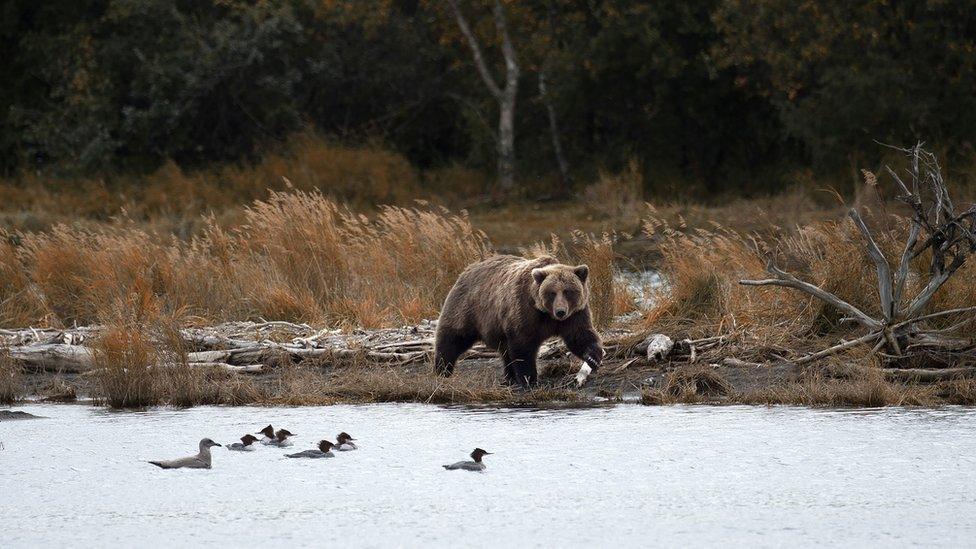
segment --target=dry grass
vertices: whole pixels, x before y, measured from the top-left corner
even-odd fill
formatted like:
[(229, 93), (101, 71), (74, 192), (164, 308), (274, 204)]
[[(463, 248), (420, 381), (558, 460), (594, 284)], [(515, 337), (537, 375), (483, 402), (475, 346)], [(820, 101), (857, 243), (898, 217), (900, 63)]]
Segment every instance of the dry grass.
[(606, 234), (599, 238), (594, 236), (577, 233), (574, 237), (575, 256), (581, 264), (586, 264), (589, 268), (588, 280), (590, 287), (590, 308), (592, 313), (594, 325), (600, 328), (608, 327), (614, 318), (615, 310), (615, 288), (613, 272), (614, 261), (613, 238)]
[(893, 383), (885, 380), (882, 371), (878, 368), (849, 366), (842, 368), (831, 368), (806, 370), (794, 379), (755, 383), (759, 378), (748, 383), (748, 387), (736, 387), (717, 369), (706, 366), (682, 366), (666, 375), (661, 387), (643, 389), (640, 402), (647, 405), (662, 405), (678, 403), (701, 403), (783, 405), (826, 407), (934, 406), (945, 404), (973, 404), (976, 400), (976, 380), (958, 380), (930, 385)]
[(159, 403), (159, 382), (157, 378), (157, 353), (146, 333), (136, 327), (113, 326), (107, 328), (92, 345), (93, 366), (96, 383), (95, 398), (113, 408), (130, 408), (150, 406)]
[(581, 196), (582, 201), (590, 211), (599, 216), (606, 218), (619, 218), (629, 216), (638, 215), (643, 208), (643, 186), (644, 178), (641, 170), (640, 163), (637, 159), (631, 159), (626, 169), (619, 173), (611, 173), (603, 170), (599, 172), (597, 181), (586, 187)]
[(97, 231), (60, 225), (48, 232), (20, 235), (22, 245), (16, 248), (4, 242), (0, 252), (12, 258), (0, 268), (0, 315), (14, 325), (107, 323), (124, 316), (137, 323), (181, 311), (207, 322), (258, 317), (340, 325), (381, 326), (434, 317), (453, 282), (464, 267), (490, 253), (486, 237), (472, 227), (466, 216), (431, 207), (383, 207), (372, 218), (357, 214), (318, 193), (273, 193), (269, 199), (257, 201), (243, 212), (243, 225), (234, 231), (226, 231), (210, 221), (200, 235), (187, 242), (158, 236), (126, 223)]
[(856, 380), (816, 379), (772, 385), (736, 395), (735, 402), (746, 404), (785, 405), (797, 405), (819, 407), (873, 407), (927, 405), (932, 404), (931, 389), (920, 386), (889, 383), (878, 377), (877, 378)]
[(46, 313), (46, 309), (41, 299), (33, 287), (26, 271), (18, 259), (15, 247), (12, 243), (13, 237), (0, 229), (0, 326), (23, 326), (42, 318)]
[[(730, 345), (720, 349), (726, 355), (760, 362), (797, 351), (802, 352), (826, 347), (851, 334), (854, 327), (843, 321), (840, 312), (822, 302), (795, 290), (773, 287), (749, 287), (738, 285), (739, 279), (767, 279), (764, 257), (772, 257), (781, 268), (834, 294), (871, 315), (879, 314), (876, 274), (861, 237), (850, 221), (825, 221), (800, 227), (793, 231), (771, 236), (749, 235), (718, 226), (710, 230), (681, 230), (659, 219), (647, 222), (647, 231), (661, 242), (662, 262), (667, 285), (657, 297), (656, 306), (637, 323), (640, 333), (658, 332), (699, 337), (725, 335)], [(932, 309), (968, 307), (976, 305), (976, 294), (972, 290), (976, 277), (974, 265), (966, 265), (937, 295)], [(902, 221), (896, 216), (875, 215), (871, 221), (878, 244), (889, 257), (898, 257), (903, 246)], [(905, 295), (912, 295), (927, 276), (923, 256), (912, 267), (916, 269)], [(836, 360), (857, 362), (865, 360), (868, 349), (856, 348)], [(958, 334), (964, 335), (971, 325), (955, 327)], [(946, 325), (961, 318), (944, 319)]]
[(0, 347), (0, 404), (10, 404), (23, 396), (25, 392), (25, 388), (22, 369), (19, 364), (10, 358), (9, 352), (4, 348)]
[(649, 388), (642, 390), (641, 403), (649, 405), (657, 405), (679, 403), (694, 403), (705, 402), (727, 397), (732, 393), (732, 385), (718, 372), (712, 367), (705, 365), (689, 365), (680, 367), (667, 374), (660, 388)]
[[(185, 238), (197, 232), (203, 215), (212, 212), (234, 212), (244, 204), (267, 197), (268, 191), (295, 189), (320, 192), (335, 199), (366, 207), (381, 203), (403, 204), (421, 195), (420, 175), (403, 156), (378, 147), (350, 147), (338, 145), (313, 133), (294, 135), (281, 149), (267, 151), (260, 162), (244, 166), (232, 164), (191, 172), (184, 171), (173, 162), (166, 163), (152, 174), (52, 180), (27, 172), (15, 180), (0, 181), (0, 227), (29, 231), (46, 230), (59, 223), (83, 222), (90, 225), (117, 217), (135, 219)], [(449, 172), (440, 176), (446, 185)]]

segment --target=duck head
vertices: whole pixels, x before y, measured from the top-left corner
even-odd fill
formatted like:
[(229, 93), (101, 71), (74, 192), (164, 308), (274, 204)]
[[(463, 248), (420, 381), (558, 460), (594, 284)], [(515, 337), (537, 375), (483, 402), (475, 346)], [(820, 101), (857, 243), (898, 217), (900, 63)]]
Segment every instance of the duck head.
[(272, 426), (273, 425), (269, 425), (256, 433), (258, 434), (262, 434), (266, 437), (269, 438), (274, 438), (275, 436), (275, 432)]
[(275, 438), (280, 442), (284, 441), (291, 436), (295, 436), (295, 434), (285, 429), (279, 429), (275, 434)]
[(345, 432), (342, 432), (337, 435), (337, 444), (340, 446), (350, 441), (354, 441), (355, 439)]
[(491, 455), (492, 453), (484, 450), (480, 448), (476, 448), (470, 455), (475, 462), (481, 463), (482, 457), (486, 455)]
[(247, 434), (240, 438), (244, 446), (250, 446), (250, 445), (258, 440), (258, 438), (250, 434)]
[(329, 452), (335, 445), (331, 442), (327, 440), (321, 440), (318, 444), (319, 450), (325, 453)]

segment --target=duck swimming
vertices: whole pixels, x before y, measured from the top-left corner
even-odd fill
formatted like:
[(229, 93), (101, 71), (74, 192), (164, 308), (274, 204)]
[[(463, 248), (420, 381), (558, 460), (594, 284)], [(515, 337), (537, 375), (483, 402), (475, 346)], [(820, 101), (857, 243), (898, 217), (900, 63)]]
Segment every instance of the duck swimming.
[(264, 444), (280, 447), (287, 447), (292, 446), (292, 442), (286, 439), (291, 436), (295, 436), (295, 434), (285, 429), (279, 429), (275, 434), (275, 438), (267, 441), (263, 441)]
[(208, 438), (203, 438), (199, 444), (199, 453), (196, 455), (178, 459), (163, 461), (148, 461), (152, 464), (164, 469), (190, 468), (199, 469), (211, 469), (211, 453), (210, 448), (214, 446), (222, 446)]
[(269, 425), (264, 428), (256, 433), (264, 436), (260, 441), (264, 444), (268, 444), (270, 441), (275, 439), (275, 431), (272, 425)]
[(335, 457), (331, 450), (335, 445), (329, 441), (323, 440), (318, 443), (318, 450), (308, 450), (292, 454), (286, 454), (286, 457), (291, 458), (328, 458)]
[(449, 465), (443, 465), (444, 468), (448, 470), (457, 470), (480, 471), (485, 470), (486, 466), (482, 461), (483, 456), (492, 454), (491, 453), (477, 447), (470, 455), (473, 461), (462, 461)]
[(337, 443), (334, 448), (339, 451), (349, 451), (357, 449), (357, 447), (353, 442), (355, 439), (345, 432), (342, 432), (337, 435)]
[(236, 451), (252, 451), (256, 448), (252, 444), (260, 439), (250, 434), (247, 434), (240, 438), (241, 442), (237, 443), (233, 443), (225, 447), (229, 450)]

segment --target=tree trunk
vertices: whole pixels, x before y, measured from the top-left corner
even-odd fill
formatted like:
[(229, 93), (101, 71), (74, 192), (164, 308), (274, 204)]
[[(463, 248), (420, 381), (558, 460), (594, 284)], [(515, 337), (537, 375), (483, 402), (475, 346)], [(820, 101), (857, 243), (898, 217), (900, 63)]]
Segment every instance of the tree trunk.
[(510, 95), (507, 92), (499, 102), (499, 118), (497, 142), (497, 170), (499, 186), (504, 190), (511, 190), (514, 186), (516, 169), (515, 164), (515, 130), (514, 125), (515, 115), (516, 97), (514, 93)]
[(457, 0), (448, 0), (460, 30), (468, 42), (476, 68), (489, 91), (495, 98), (499, 106), (499, 120), (496, 140), (498, 183), (502, 190), (508, 191), (514, 187), (516, 175), (515, 144), (515, 110), (519, 76), (520, 72), (514, 47), (509, 34), (503, 6), (499, 0), (495, 1), (493, 12), (496, 27), (501, 40), (501, 48), (505, 64), (505, 86), (501, 88), (492, 75), (484, 58), (480, 44), (460, 10)]
[(539, 71), (538, 80), (539, 93), (547, 111), (554, 154), (556, 159), (564, 194), (568, 194), (569, 189), (572, 183), (572, 179), (569, 173), (569, 166), (563, 151), (559, 129), (556, 110), (548, 93), (545, 68)]

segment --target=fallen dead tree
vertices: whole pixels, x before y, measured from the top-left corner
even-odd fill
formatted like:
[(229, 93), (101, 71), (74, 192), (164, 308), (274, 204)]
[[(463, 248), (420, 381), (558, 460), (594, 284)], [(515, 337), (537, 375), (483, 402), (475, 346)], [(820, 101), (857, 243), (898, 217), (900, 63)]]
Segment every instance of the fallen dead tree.
[[(880, 354), (886, 365), (897, 366), (921, 362), (932, 365), (948, 366), (976, 358), (976, 340), (947, 335), (976, 319), (976, 306), (926, 313), (935, 294), (966, 261), (976, 249), (976, 205), (959, 212), (952, 202), (935, 155), (922, 149), (920, 144), (910, 149), (899, 149), (908, 155), (910, 184), (906, 184), (893, 169), (885, 168), (901, 190), (898, 199), (910, 207), (912, 214), (908, 219), (908, 237), (894, 272), (858, 211), (853, 209), (848, 212), (864, 241), (868, 254), (876, 267), (881, 316), (874, 317), (835, 295), (780, 269), (770, 260), (766, 267), (772, 278), (757, 280), (739, 280), (740, 284), (748, 286), (779, 286), (803, 292), (826, 303), (847, 315), (844, 320), (858, 324), (866, 334), (790, 361), (797, 365), (807, 364), (858, 346), (871, 346), (871, 354)], [(928, 275), (914, 296), (906, 295), (912, 273), (911, 262), (928, 253)], [(926, 321), (951, 316), (960, 318), (953, 326), (941, 330), (929, 328)]]

